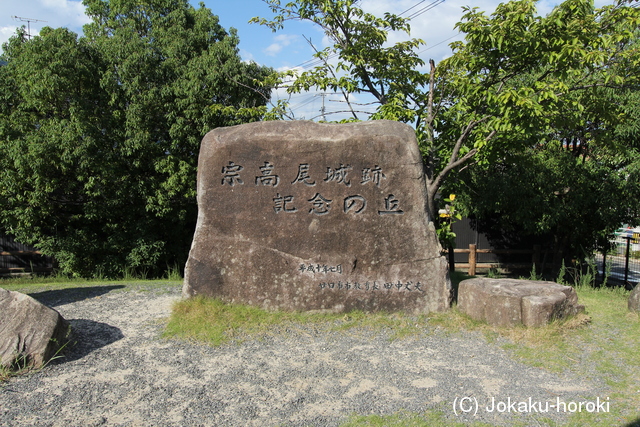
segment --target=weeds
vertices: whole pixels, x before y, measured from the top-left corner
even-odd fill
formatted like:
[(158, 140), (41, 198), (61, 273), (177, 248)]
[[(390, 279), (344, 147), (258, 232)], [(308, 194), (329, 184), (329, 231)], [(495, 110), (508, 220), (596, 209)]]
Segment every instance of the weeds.
[(171, 266), (167, 265), (167, 268), (165, 274), (165, 278), (166, 280), (175, 281), (180, 281), (183, 279), (180, 268), (177, 264), (173, 264), (173, 266)]
[[(566, 267), (564, 260), (562, 262), (556, 281), (557, 283), (570, 286), (581, 287), (585, 287), (594, 286), (596, 282), (598, 274), (597, 267), (594, 259), (590, 259), (584, 264), (579, 264), (574, 267)], [(566, 279), (568, 275), (569, 280)]]
[[(15, 376), (38, 372), (45, 368), (53, 361), (64, 357), (63, 352), (68, 345), (70, 341), (67, 340), (62, 346), (60, 346), (53, 356), (46, 361), (39, 367), (34, 367), (29, 355), (22, 353), (15, 355), (11, 364), (7, 366), (0, 364), (0, 382), (6, 381)], [(71, 331), (70, 326), (65, 336), (69, 337)]]
[(493, 267), (491, 267), (488, 271), (486, 275), (487, 278), (496, 279), (498, 279), (502, 277), (502, 275), (497, 268)]
[(535, 264), (533, 264), (529, 279), (530, 280), (534, 281), (538, 281), (543, 280), (543, 278), (542, 274), (537, 274)]

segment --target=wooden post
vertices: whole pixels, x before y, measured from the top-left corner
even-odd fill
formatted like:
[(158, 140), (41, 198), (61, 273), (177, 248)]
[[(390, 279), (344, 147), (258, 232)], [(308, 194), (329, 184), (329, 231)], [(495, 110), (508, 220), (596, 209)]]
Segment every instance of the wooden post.
[(475, 276), (476, 272), (477, 252), (476, 253), (477, 248), (477, 244), (470, 244), (469, 247), (469, 254), (468, 261), (469, 265), (468, 274), (470, 276)]
[(454, 273), (455, 269), (455, 258), (454, 249), (453, 245), (449, 244), (448, 249), (448, 257), (449, 271)]

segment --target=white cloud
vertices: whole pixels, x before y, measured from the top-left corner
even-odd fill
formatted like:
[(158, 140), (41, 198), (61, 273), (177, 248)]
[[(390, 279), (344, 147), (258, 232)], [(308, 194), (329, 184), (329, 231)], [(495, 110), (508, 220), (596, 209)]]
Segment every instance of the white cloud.
[(240, 56), (242, 59), (242, 61), (246, 63), (255, 62), (255, 58), (253, 54), (243, 49), (240, 49)]
[(3, 43), (7, 41), (11, 36), (15, 34), (18, 27), (16, 26), (2, 26), (4, 27), (0, 27), (0, 41)]
[(269, 56), (275, 56), (282, 51), (283, 48), (290, 45), (292, 42), (296, 41), (299, 37), (298, 35), (290, 34), (281, 34), (274, 37), (274, 42), (265, 49), (263, 52)]

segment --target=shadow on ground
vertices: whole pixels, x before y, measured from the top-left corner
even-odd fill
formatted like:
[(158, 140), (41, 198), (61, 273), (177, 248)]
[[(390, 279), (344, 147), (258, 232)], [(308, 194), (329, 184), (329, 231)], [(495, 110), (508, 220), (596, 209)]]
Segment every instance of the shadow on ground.
[(52, 307), (68, 304), (99, 296), (107, 293), (113, 290), (125, 288), (125, 285), (113, 285), (109, 286), (79, 287), (30, 293), (29, 295), (43, 304)]
[(125, 337), (119, 328), (104, 323), (86, 319), (72, 319), (68, 321), (71, 327), (71, 335), (69, 343), (63, 351), (63, 356), (54, 360), (53, 363), (57, 364), (69, 362), (81, 359), (96, 350), (113, 343)]
[(624, 426), (625, 427), (640, 427), (640, 418), (636, 419), (638, 420), (633, 421), (630, 423)]

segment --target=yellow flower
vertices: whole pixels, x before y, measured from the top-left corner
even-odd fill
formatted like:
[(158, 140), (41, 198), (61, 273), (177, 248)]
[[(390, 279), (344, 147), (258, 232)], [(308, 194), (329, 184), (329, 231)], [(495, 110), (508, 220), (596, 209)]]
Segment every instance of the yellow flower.
[(454, 201), (456, 197), (456, 195), (454, 194), (450, 194), (449, 199), (452, 201)]

